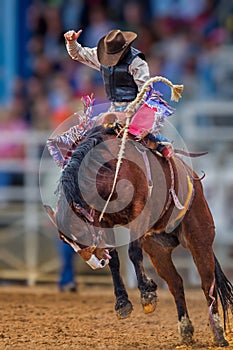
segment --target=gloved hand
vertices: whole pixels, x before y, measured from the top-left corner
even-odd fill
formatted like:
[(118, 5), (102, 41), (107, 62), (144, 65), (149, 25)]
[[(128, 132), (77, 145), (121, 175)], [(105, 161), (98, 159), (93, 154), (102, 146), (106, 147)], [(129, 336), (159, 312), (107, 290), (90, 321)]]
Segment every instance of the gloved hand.
[(64, 35), (66, 41), (74, 41), (78, 39), (82, 32), (82, 29), (81, 29), (77, 32), (76, 32), (73, 30), (67, 31)]

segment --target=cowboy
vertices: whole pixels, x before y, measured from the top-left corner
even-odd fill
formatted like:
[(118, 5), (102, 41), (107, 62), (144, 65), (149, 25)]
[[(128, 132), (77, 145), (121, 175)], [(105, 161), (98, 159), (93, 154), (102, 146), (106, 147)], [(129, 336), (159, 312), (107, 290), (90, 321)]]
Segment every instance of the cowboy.
[(148, 64), (146, 62), (144, 54), (137, 50), (131, 46), (138, 34), (131, 32), (123, 32), (120, 30), (112, 30), (105, 36), (99, 40), (97, 47), (93, 48), (82, 47), (76, 40), (77, 40), (82, 32), (82, 29), (77, 32), (71, 30), (64, 34), (67, 50), (72, 59), (76, 60), (100, 71), (102, 75), (107, 96), (107, 97), (111, 102), (111, 111), (115, 111), (119, 112), (125, 109), (127, 104), (135, 99), (139, 90), (142, 86), (150, 77)]
[[(144, 54), (131, 45), (137, 37), (136, 33), (128, 31), (122, 31), (118, 29), (111, 31), (99, 40), (97, 47), (92, 48), (84, 47), (76, 41), (81, 36), (82, 30), (77, 31), (71, 30), (64, 34), (66, 47), (68, 52), (72, 59), (76, 60), (84, 64), (101, 72), (107, 97), (111, 101), (110, 112), (123, 112), (129, 103), (135, 99), (142, 86), (148, 81), (150, 77), (149, 68), (145, 58)], [(155, 135), (149, 134), (151, 140), (157, 143), (164, 142), (168, 145), (160, 145), (159, 151), (165, 158), (169, 158), (173, 153), (173, 149), (166, 138), (159, 133)], [(69, 132), (64, 135), (69, 135)]]

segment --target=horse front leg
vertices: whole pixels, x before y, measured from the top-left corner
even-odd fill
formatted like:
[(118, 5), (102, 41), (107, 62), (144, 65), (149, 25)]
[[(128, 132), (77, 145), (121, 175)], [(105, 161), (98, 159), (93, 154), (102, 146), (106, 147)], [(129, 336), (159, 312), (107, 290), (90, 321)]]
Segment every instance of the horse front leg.
[(120, 263), (117, 251), (115, 250), (114, 250), (110, 252), (111, 258), (109, 262), (109, 266), (110, 268), (114, 286), (114, 292), (116, 299), (115, 309), (118, 319), (124, 319), (130, 316), (131, 313), (133, 309), (132, 303), (129, 301), (127, 292), (122, 279), (120, 275)]
[(141, 302), (145, 314), (151, 313), (155, 310), (158, 300), (156, 292), (157, 288), (156, 283), (152, 279), (148, 278), (145, 272), (143, 265), (143, 255), (141, 243), (141, 240), (136, 240), (131, 242), (129, 246), (129, 251), (128, 249), (130, 259), (133, 263), (136, 274), (138, 284), (138, 288), (140, 292)]

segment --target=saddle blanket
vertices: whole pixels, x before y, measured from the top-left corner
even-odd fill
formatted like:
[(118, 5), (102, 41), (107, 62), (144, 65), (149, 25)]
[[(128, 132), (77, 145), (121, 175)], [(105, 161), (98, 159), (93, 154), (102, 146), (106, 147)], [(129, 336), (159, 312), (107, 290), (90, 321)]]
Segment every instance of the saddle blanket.
[(129, 132), (133, 135), (139, 135), (144, 131), (153, 131), (158, 128), (159, 125), (156, 125), (157, 118), (160, 117), (160, 121), (158, 122), (163, 122), (166, 117), (170, 116), (173, 112), (172, 108), (164, 101), (160, 99), (151, 98), (143, 104), (138, 110), (133, 117), (130, 123), (129, 130)]

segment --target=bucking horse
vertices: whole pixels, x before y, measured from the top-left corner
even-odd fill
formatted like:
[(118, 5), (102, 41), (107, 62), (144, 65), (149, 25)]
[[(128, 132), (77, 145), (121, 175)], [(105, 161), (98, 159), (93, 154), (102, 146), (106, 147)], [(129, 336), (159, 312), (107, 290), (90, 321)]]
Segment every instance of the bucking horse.
[[(148, 255), (158, 275), (166, 282), (175, 302), (178, 316), (178, 330), (181, 343), (192, 344), (194, 328), (190, 319), (186, 303), (182, 278), (177, 271), (172, 259), (172, 251), (180, 245), (191, 252), (201, 279), (201, 284), (207, 303), (211, 328), (215, 346), (229, 346), (223, 334), (229, 322), (230, 314), (233, 314), (233, 287), (222, 270), (213, 250), (215, 231), (214, 221), (203, 192), (201, 180), (192, 168), (188, 166), (177, 153), (167, 160), (155, 151), (148, 148), (146, 142), (138, 142), (128, 131), (130, 116), (126, 113), (104, 113), (98, 123), (92, 126), (78, 146), (62, 171), (57, 191), (58, 199), (55, 210), (45, 204), (46, 211), (56, 226), (62, 240), (73, 247), (93, 268), (109, 266), (112, 276), (116, 300), (115, 307), (117, 317), (121, 319), (129, 316), (133, 308), (120, 273), (120, 263), (117, 250), (119, 242), (115, 228), (121, 225), (130, 231), (128, 252), (135, 269), (142, 306), (145, 313), (154, 312), (158, 301), (156, 283), (146, 275), (143, 265), (143, 251)], [(223, 310), (223, 322), (221, 322), (219, 311), (219, 300)]]

